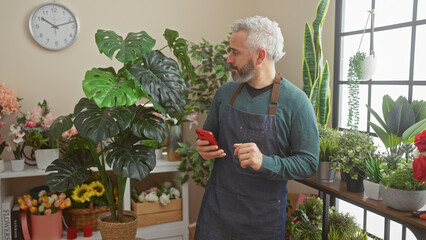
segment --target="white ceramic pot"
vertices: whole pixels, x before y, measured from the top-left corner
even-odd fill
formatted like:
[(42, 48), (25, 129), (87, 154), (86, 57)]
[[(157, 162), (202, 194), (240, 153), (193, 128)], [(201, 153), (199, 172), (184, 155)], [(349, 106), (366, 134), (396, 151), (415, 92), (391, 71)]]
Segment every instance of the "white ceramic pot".
[(59, 158), (59, 148), (55, 148), (51, 149), (39, 149), (34, 152), (35, 154), (35, 158), (37, 163), (37, 167), (40, 169), (44, 170), (55, 160)]
[(11, 161), (11, 165), (12, 171), (18, 172), (19, 171), (23, 171), (25, 167), (25, 159), (12, 159)]
[(156, 160), (158, 160), (162, 158), (163, 149), (155, 149), (155, 152)]
[(0, 172), (3, 172), (5, 167), (4, 166), (4, 160), (2, 159), (0, 159)]
[(384, 202), (388, 206), (394, 209), (402, 211), (416, 211), (425, 206), (426, 202), (426, 190), (416, 191), (410, 191), (391, 188), (386, 189), (384, 185), (380, 184), (380, 192)]
[(364, 179), (363, 181), (364, 187), (364, 192), (367, 197), (376, 200), (382, 200), (382, 198), (380, 192), (380, 184), (378, 183), (373, 182)]

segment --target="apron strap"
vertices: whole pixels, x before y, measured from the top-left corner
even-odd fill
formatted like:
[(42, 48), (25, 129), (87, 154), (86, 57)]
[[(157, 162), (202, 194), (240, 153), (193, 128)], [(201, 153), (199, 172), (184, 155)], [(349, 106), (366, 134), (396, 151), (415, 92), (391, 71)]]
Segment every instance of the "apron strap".
[[(281, 80), (281, 74), (277, 74), (273, 82), (272, 94), (271, 95), (269, 110), (269, 115), (275, 115), (276, 113), (277, 106)], [(233, 105), (234, 102), (241, 90), (245, 83), (241, 83), (237, 90), (236, 90), (229, 103), (227, 104), (229, 105)]]
[(276, 113), (277, 106), (281, 80), (281, 74), (277, 74), (277, 75), (273, 82), (273, 86), (270, 103), (269, 110), (269, 115), (275, 115)]

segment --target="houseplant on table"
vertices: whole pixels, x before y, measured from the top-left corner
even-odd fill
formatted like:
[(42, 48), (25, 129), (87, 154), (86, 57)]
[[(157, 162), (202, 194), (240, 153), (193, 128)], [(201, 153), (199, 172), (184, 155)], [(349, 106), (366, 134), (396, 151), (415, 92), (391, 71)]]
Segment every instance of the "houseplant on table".
[(25, 166), (25, 161), (23, 157), (24, 143), (25, 134), (21, 129), (21, 127), (14, 124), (13, 123), (10, 127), (10, 133), (14, 147), (10, 144), (5, 148), (9, 151), (12, 151), (14, 157), (11, 161), (12, 170), (15, 171), (23, 171)]
[(377, 147), (374, 144), (372, 137), (366, 133), (360, 132), (356, 130), (342, 130), (339, 139), (339, 148), (334, 158), (338, 163), (334, 168), (341, 171), (341, 174), (346, 174), (347, 188), (348, 191), (357, 192), (362, 192), (364, 191), (362, 182), (364, 178), (364, 174), (363, 170), (365, 165), (364, 162), (369, 156), (375, 153)]
[(337, 164), (335, 156), (339, 148), (339, 131), (335, 129), (324, 127), (326, 126), (318, 126), (319, 132), (320, 150), (319, 159), (319, 164), (317, 174), (317, 180), (323, 182), (334, 182), (336, 170), (331, 168), (331, 166)]
[[(145, 32), (129, 33), (125, 39), (112, 31), (98, 30), (95, 36), (99, 51), (112, 59), (113, 57), (124, 65), (117, 71), (113, 68), (93, 68), (87, 72), (83, 81), (83, 89), (87, 98), (82, 98), (76, 105), (72, 116), (65, 116), (58, 118), (52, 127), (50, 133), (52, 138), (60, 136), (62, 132), (69, 129), (74, 124), (78, 133), (69, 143), (67, 153), (61, 158), (53, 162), (47, 169), (50, 173), (47, 178), (48, 185), (51, 189), (66, 190), (81, 184), (91, 175), (91, 167), (97, 167), (101, 177), (110, 210), (109, 216), (111, 223), (106, 223), (102, 215), (98, 220), (103, 239), (115, 239), (118, 233), (134, 240), (136, 232), (136, 215), (125, 216), (123, 206), (124, 191), (128, 179), (143, 180), (156, 165), (154, 148), (147, 146), (151, 141), (162, 142), (166, 136), (167, 130), (164, 121), (154, 113), (169, 114), (173, 117), (177, 113), (182, 113), (185, 102), (182, 96), (186, 87), (177, 63), (172, 59), (165, 56), (158, 50), (153, 50), (156, 41)], [(185, 53), (185, 46), (175, 44), (180, 43), (177, 32), (166, 29), (164, 35), (168, 41), (168, 45), (174, 52), (179, 61), (186, 63), (182, 59), (188, 57)], [(107, 167), (111, 167), (118, 191), (118, 200), (116, 205), (114, 199), (113, 191), (114, 187), (112, 178), (107, 172)], [(142, 98), (146, 98), (145, 104), (137, 101)], [(107, 231), (103, 231), (105, 223), (109, 225)], [(127, 217), (130, 223), (123, 223)], [(108, 231), (117, 226), (118, 230)]]
[(380, 184), (382, 177), (382, 168), (381, 170), (382, 159), (380, 155), (379, 154), (375, 154), (373, 155), (369, 155), (369, 157), (365, 159), (365, 165), (364, 169), (365, 177), (367, 177), (363, 180), (364, 190), (366, 196), (375, 200), (382, 200), (380, 193)]

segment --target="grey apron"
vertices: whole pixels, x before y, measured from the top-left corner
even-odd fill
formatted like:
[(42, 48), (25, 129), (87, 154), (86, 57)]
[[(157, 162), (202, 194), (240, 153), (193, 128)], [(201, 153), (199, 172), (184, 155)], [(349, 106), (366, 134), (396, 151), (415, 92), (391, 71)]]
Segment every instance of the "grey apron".
[(287, 181), (279, 180), (270, 180), (263, 174), (259, 173), (251, 168), (242, 168), (238, 159), (234, 154), (233, 144), (254, 142), (265, 156), (279, 155), (279, 149), (276, 128), (276, 120), (275, 115), (281, 79), (277, 77), (274, 81), (271, 97), (271, 101), (268, 115), (255, 114), (242, 111), (233, 107), (233, 103), (244, 84), (240, 85), (226, 108), (219, 121), (219, 133), (218, 140), (219, 146), (227, 153), (226, 157), (215, 159), (214, 166), (211, 177), (205, 191), (196, 228), (195, 240), (219, 240), (223, 239), (242, 240), (284, 240), (285, 236), (286, 203), (287, 195)]

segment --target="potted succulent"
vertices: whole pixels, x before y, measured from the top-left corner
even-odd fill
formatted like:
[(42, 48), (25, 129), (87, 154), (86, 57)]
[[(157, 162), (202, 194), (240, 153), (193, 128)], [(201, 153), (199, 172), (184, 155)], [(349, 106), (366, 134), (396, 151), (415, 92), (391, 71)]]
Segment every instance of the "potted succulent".
[(366, 133), (360, 132), (356, 130), (342, 130), (339, 139), (339, 148), (335, 156), (335, 160), (339, 162), (336, 166), (332, 166), (337, 170), (340, 170), (342, 174), (346, 175), (347, 189), (348, 191), (357, 192), (364, 192), (363, 184), (363, 180), (365, 176), (363, 171), (365, 166), (364, 161), (371, 155), (375, 153), (377, 147), (374, 144), (372, 137)]
[(380, 184), (382, 177), (382, 173), (381, 168), (382, 160), (380, 155), (374, 154), (373, 155), (369, 155), (365, 160), (365, 165), (364, 169), (365, 177), (367, 177), (363, 180), (364, 190), (364, 191), (367, 197), (376, 200), (382, 200), (380, 193)]
[(337, 164), (335, 156), (339, 148), (339, 131), (335, 129), (329, 128), (323, 126), (319, 126), (319, 141), (320, 145), (319, 164), (317, 174), (317, 181), (324, 182), (334, 182), (336, 170), (332, 166)]
[[(72, 115), (59, 117), (52, 126), (50, 133), (53, 139), (59, 136), (74, 125), (79, 133), (68, 143), (68, 149), (64, 156), (52, 163), (46, 170), (50, 172), (47, 178), (47, 183), (51, 189), (61, 191), (71, 189), (87, 180), (91, 175), (91, 167), (96, 167), (99, 172), (110, 210), (109, 216), (100, 216), (98, 220), (100, 230), (103, 239), (115, 239), (119, 234), (121, 239), (126, 238), (135, 239), (137, 225), (136, 216), (124, 211), (123, 206), (124, 192), (128, 179), (141, 180), (145, 178), (156, 165), (154, 149), (151, 145), (154, 141), (159, 143), (163, 141), (167, 133), (167, 128), (162, 118), (158, 117), (157, 113), (173, 116), (178, 113), (182, 113), (185, 102), (182, 96), (186, 88), (178, 63), (158, 50), (153, 50), (156, 41), (144, 31), (128, 34), (124, 39), (113, 31), (99, 30), (95, 35), (97, 47), (101, 53), (122, 63), (122, 68), (117, 71), (113, 68), (93, 68), (87, 72), (83, 81), (83, 89), (86, 96), (78, 102)], [(191, 71), (191, 65), (187, 65), (186, 42), (178, 36), (177, 32), (167, 29), (164, 34), (170, 48), (183, 66), (185, 71)], [(118, 194), (116, 203), (113, 193), (115, 187), (112, 180), (115, 180)], [(113, 175), (107, 174), (107, 167), (111, 168)], [(141, 103), (142, 98), (147, 100)], [(112, 230), (113, 226), (119, 229)], [(106, 222), (109, 217), (110, 223)]]

